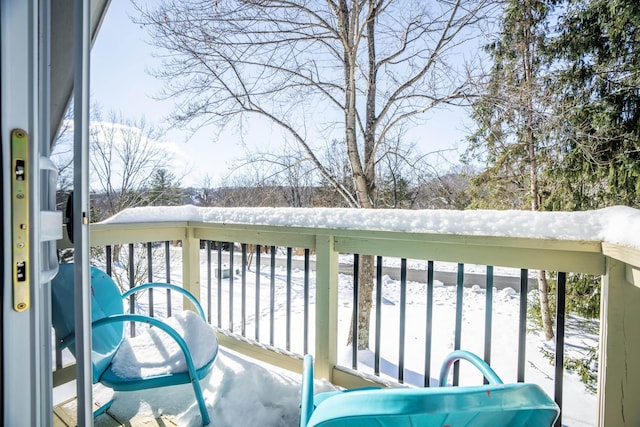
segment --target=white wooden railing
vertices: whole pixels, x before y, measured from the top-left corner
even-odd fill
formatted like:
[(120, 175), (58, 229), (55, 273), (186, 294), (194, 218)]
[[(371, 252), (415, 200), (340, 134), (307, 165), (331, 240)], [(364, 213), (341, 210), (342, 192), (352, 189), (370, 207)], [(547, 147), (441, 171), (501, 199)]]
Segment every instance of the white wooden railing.
[[(426, 232), (370, 230), (327, 227), (307, 227), (195, 221), (167, 221), (95, 224), (91, 226), (91, 246), (98, 247), (121, 244), (166, 241), (181, 242), (182, 286), (200, 297), (202, 286), (201, 267), (201, 241), (231, 242), (308, 249), (315, 255), (315, 317), (311, 320), (314, 331), (313, 349), (317, 375), (343, 387), (355, 387), (382, 381), (338, 364), (338, 300), (339, 254), (367, 254), (377, 256), (429, 260), (575, 273), (602, 275), (602, 296), (600, 326), (600, 345), (597, 419), (594, 424), (601, 426), (640, 426), (640, 407), (637, 400), (640, 393), (640, 251), (631, 247), (605, 241), (591, 240), (572, 240), (482, 235), (461, 235)], [(220, 333), (221, 344), (239, 352), (277, 366), (300, 372), (303, 367), (300, 356), (232, 334)], [(54, 377), (55, 385), (69, 379), (69, 370), (61, 369)]]

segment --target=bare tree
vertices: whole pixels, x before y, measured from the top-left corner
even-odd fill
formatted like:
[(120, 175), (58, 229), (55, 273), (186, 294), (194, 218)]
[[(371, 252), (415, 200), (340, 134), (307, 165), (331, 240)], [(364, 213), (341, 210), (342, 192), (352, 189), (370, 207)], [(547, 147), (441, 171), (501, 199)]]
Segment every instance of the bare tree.
[(282, 196), (282, 189), (269, 177), (269, 173), (261, 168), (245, 168), (244, 174), (237, 174), (222, 181), (220, 187), (217, 189), (215, 197), (215, 206), (226, 207), (240, 207), (244, 206), (261, 207), (279, 207), (286, 206), (286, 203)]
[(378, 206), (388, 208), (397, 208), (410, 209), (424, 207), (425, 198), (431, 196), (420, 191), (439, 177), (438, 168), (433, 166), (434, 162), (441, 163), (439, 159), (445, 152), (454, 150), (440, 150), (425, 154), (421, 153), (415, 143), (408, 142), (404, 129), (400, 128), (394, 132), (395, 136), (391, 138), (387, 138), (381, 145), (379, 158), (377, 162), (377, 187), (376, 198)]
[[(93, 220), (100, 220), (113, 215), (125, 208), (146, 204), (144, 193), (149, 187), (154, 174), (161, 170), (168, 170), (170, 157), (159, 141), (161, 133), (143, 119), (138, 120), (126, 119), (119, 113), (111, 112), (104, 118), (99, 107), (93, 105), (90, 132), (90, 185), (93, 196), (92, 205)], [(59, 191), (66, 192), (72, 190), (73, 156), (72, 141), (73, 129), (72, 122), (64, 120), (52, 153), (52, 159), (57, 166), (60, 178), (58, 181)]]
[[(284, 191), (283, 196), (286, 206), (297, 207), (308, 207), (312, 205), (314, 183), (318, 183), (317, 172), (306, 160), (304, 153), (300, 151), (299, 147), (285, 144), (284, 148), (277, 154), (264, 150), (254, 153), (248, 153), (243, 160), (236, 165), (234, 176), (238, 177), (243, 175), (247, 178), (254, 181), (254, 185), (261, 187), (266, 184), (272, 187), (281, 187)], [(253, 174), (252, 178), (247, 175), (247, 168)], [(276, 203), (280, 206), (280, 200)]]
[[(120, 113), (110, 112), (104, 119), (99, 108), (93, 107), (90, 131), (90, 187), (92, 194), (92, 221), (99, 221), (114, 215), (124, 209), (148, 204), (145, 194), (149, 187), (155, 171), (168, 168), (170, 157), (159, 142), (161, 134), (155, 127), (148, 125), (144, 119), (135, 120), (124, 118)], [(114, 245), (113, 250), (113, 261), (127, 263), (120, 257), (122, 245)]]
[[(58, 170), (57, 191), (64, 194), (69, 192), (73, 186), (73, 146), (72, 141), (73, 137), (72, 112), (70, 109), (65, 115), (65, 119), (63, 120), (57, 133), (55, 139), (52, 152), (52, 159)], [(61, 206), (59, 201), (58, 207)]]
[[(107, 117), (103, 117), (99, 106), (93, 105), (90, 129), (90, 186), (92, 195), (91, 200), (91, 220), (95, 222), (113, 215), (126, 208), (148, 204), (149, 200), (145, 195), (151, 186), (152, 180), (161, 171), (167, 172), (170, 156), (159, 141), (161, 134), (143, 119), (137, 120), (126, 119), (120, 113), (110, 112)], [(59, 191), (66, 192), (72, 190), (72, 179), (63, 177), (72, 177), (72, 157), (73, 127), (71, 121), (65, 121), (57, 138), (52, 157), (63, 179), (59, 179)], [(129, 270), (128, 261), (121, 259), (122, 245), (114, 245), (112, 255), (115, 263), (114, 276), (117, 283), (124, 289), (125, 283), (129, 283)], [(146, 262), (135, 262), (133, 267), (135, 271), (131, 279), (135, 283), (144, 283), (147, 279)], [(133, 247), (134, 257), (139, 260), (147, 256), (145, 247)], [(92, 248), (92, 256), (103, 259), (104, 254), (101, 248)]]
[[(151, 10), (140, 6), (138, 23), (147, 26), (154, 44), (163, 49), (165, 62), (155, 74), (166, 81), (164, 95), (178, 101), (173, 123), (198, 127), (211, 124), (241, 127), (251, 114), (266, 118), (299, 146), (306, 159), (351, 207), (376, 208), (376, 163), (379, 148), (389, 133), (399, 124), (420, 120), (425, 112), (439, 105), (463, 99), (467, 88), (467, 74), (456, 69), (455, 62), (447, 62), (461, 44), (473, 35), (470, 26), (478, 21), (490, 0), (438, 0), (428, 1), (368, 0), (328, 0), (324, 1), (276, 0), (180, 1), (166, 0), (155, 4)], [(373, 257), (363, 257), (359, 314), (358, 348), (368, 348), (368, 334), (373, 285)], [(350, 170), (350, 186), (339, 180), (320, 155), (324, 142), (335, 139), (343, 143)]]
[(284, 196), (289, 206), (296, 207), (311, 207), (313, 200), (313, 186), (316, 176), (315, 171), (308, 162), (304, 162), (304, 154), (294, 148), (286, 151), (283, 157), (286, 166), (283, 174), (282, 184), (287, 190)]
[(90, 182), (91, 190), (96, 196), (94, 203), (94, 210), (98, 220), (111, 216), (126, 208), (145, 204), (144, 190), (148, 189), (154, 172), (160, 169), (168, 169), (170, 157), (159, 142), (160, 134), (153, 126), (148, 125), (144, 119), (136, 120), (124, 119), (120, 113), (111, 112), (106, 119), (102, 118), (99, 110), (94, 110), (90, 131)]
[(417, 191), (418, 201), (415, 206), (422, 209), (453, 209), (462, 210), (467, 208), (471, 202), (471, 197), (469, 193), (470, 184), (470, 180), (473, 175), (472, 171), (459, 167), (450, 170), (442, 174), (437, 174), (431, 179), (421, 185)]

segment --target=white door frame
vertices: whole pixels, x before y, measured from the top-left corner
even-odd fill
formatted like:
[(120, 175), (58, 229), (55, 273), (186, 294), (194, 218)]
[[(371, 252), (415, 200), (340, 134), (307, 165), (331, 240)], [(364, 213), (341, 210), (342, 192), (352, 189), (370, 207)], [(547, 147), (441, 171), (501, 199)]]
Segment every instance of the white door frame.
[[(76, 188), (80, 205), (75, 210), (79, 222), (88, 208), (86, 153), (88, 121), (88, 81), (89, 43), (80, 40), (94, 39), (111, 0), (0, 0), (0, 129), (2, 176), (2, 279), (0, 315), (0, 394), (2, 398), (0, 424), (14, 426), (52, 426), (52, 362), (50, 296), (50, 281), (57, 271), (56, 241), (62, 237), (62, 214), (55, 211), (56, 170), (48, 158), (55, 131), (59, 126), (75, 83), (75, 96), (82, 98), (75, 122), (76, 129), (85, 129), (75, 144), (78, 155)], [(26, 194), (22, 194), (29, 202), (22, 215), (13, 215), (15, 195), (12, 184), (15, 171), (11, 151), (11, 134), (14, 129), (24, 130), (28, 138), (27, 160), (25, 170), (26, 181), (21, 188), (26, 188)], [(80, 425), (91, 425), (91, 375), (86, 376), (91, 336), (87, 339), (80, 339), (85, 353), (79, 364), (78, 397), (82, 407), (78, 411)], [(27, 258), (28, 287), (20, 286), (21, 293), (28, 289), (25, 309), (16, 310), (14, 304), (14, 237), (24, 235), (27, 246), (19, 255)], [(88, 225), (84, 223), (78, 229), (79, 242), (76, 250), (80, 255), (80, 265), (88, 264)], [(89, 313), (83, 290), (89, 287), (81, 285), (78, 312)], [(12, 217), (20, 216), (19, 233), (15, 233)], [(86, 330), (86, 323), (79, 330)], [(77, 24), (72, 23), (75, 15)]]
[[(50, 294), (49, 282), (56, 269), (54, 241), (62, 234), (62, 215), (54, 212), (56, 171), (49, 160), (49, 106), (48, 47), (49, 15), (48, 2), (35, 0), (1, 0), (0, 5), (0, 130), (2, 145), (3, 224), (4, 236), (3, 243), (2, 353), (3, 425), (22, 426), (41, 426), (52, 425)], [(20, 128), (25, 134), (24, 184), (18, 195), (13, 182), (18, 173), (12, 157), (12, 132)], [(26, 259), (26, 280), (20, 282), (15, 277), (17, 269), (14, 255), (22, 245), (29, 245), (20, 255)], [(13, 211), (18, 196), (21, 200), (28, 200), (20, 216)], [(17, 310), (14, 297), (18, 288), (27, 295)], [(11, 218), (19, 218), (19, 228)], [(24, 235), (25, 242), (15, 242)], [(50, 206), (52, 190), (54, 206)]]

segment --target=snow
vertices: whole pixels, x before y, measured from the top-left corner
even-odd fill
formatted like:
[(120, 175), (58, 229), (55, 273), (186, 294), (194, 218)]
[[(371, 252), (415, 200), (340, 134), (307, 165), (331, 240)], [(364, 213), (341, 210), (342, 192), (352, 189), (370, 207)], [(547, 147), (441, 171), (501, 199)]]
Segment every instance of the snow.
[[(124, 341), (112, 361), (112, 371), (121, 378), (136, 378), (154, 375), (160, 375), (172, 372), (186, 372), (188, 368), (182, 351), (177, 342), (166, 333), (158, 328), (144, 328), (143, 333)], [(165, 324), (174, 329), (185, 341), (190, 351), (196, 369), (200, 368), (213, 359), (218, 351), (217, 339), (214, 330), (207, 324), (203, 322), (197, 314), (191, 311), (184, 311), (174, 315), (166, 320)]]
[[(210, 375), (200, 381), (211, 421), (211, 425), (216, 427), (233, 426), (297, 426), (299, 413), (300, 382), (299, 375), (270, 366), (259, 364), (229, 350), (221, 348)], [(168, 415), (181, 426), (202, 426), (202, 421), (191, 384), (186, 384), (155, 389), (127, 392), (114, 392), (99, 385), (94, 386), (94, 401), (103, 403), (115, 396), (115, 400), (109, 411), (119, 419), (127, 420), (135, 417)], [(98, 417), (95, 421), (96, 427), (108, 422), (105, 417)], [(320, 389), (333, 389), (327, 382), (318, 381)]]
[(590, 211), (574, 212), (539, 212), (508, 210), (503, 211), (483, 210), (458, 211), (452, 210), (426, 210), (321, 208), (209, 208), (188, 205), (173, 207), (143, 207), (127, 209), (104, 221), (104, 223), (159, 222), (180, 221), (209, 222), (297, 227), (331, 228), (344, 229), (395, 231), (481, 236), (493, 236), (609, 242), (640, 249), (640, 211), (629, 207), (619, 206)]

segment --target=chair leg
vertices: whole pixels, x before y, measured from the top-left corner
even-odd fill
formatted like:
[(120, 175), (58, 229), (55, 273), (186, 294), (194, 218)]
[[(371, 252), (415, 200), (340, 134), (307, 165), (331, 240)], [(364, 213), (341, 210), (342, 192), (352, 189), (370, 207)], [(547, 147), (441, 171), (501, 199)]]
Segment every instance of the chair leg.
[(107, 402), (103, 405), (101, 406), (93, 412), (93, 417), (94, 419), (100, 415), (106, 412), (114, 402), (114, 399), (111, 399), (111, 400)]
[[(206, 426), (210, 424), (210, 418), (206, 409), (205, 401), (202, 392), (201, 387), (197, 378), (192, 378), (192, 383), (201, 415), (203, 420), (203, 426)], [(111, 399), (93, 412), (93, 417), (94, 419), (99, 416), (106, 412), (111, 406), (114, 403), (114, 399)]]
[(204, 398), (202, 392), (201, 386), (197, 377), (192, 377), (191, 380), (194, 391), (199, 408), (202, 416), (203, 426), (206, 426), (210, 424), (210, 418), (207, 411)]

